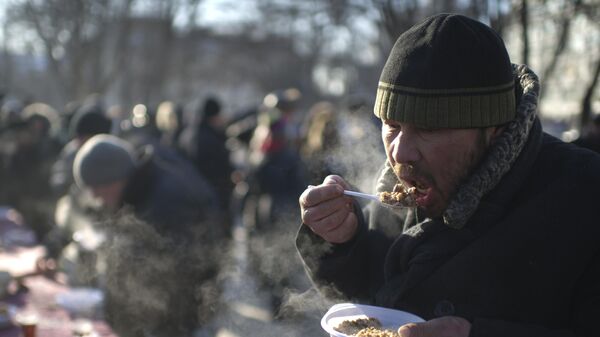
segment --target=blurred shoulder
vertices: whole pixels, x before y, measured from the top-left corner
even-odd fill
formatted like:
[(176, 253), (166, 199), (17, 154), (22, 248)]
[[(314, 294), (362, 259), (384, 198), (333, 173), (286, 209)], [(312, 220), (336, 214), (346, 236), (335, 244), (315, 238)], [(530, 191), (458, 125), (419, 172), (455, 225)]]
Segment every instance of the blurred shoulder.
[(540, 157), (543, 163), (552, 168), (551, 171), (558, 173), (561, 172), (568, 175), (600, 176), (600, 154), (585, 148), (579, 147), (574, 144), (564, 142), (548, 134), (544, 134), (542, 146), (540, 153)]

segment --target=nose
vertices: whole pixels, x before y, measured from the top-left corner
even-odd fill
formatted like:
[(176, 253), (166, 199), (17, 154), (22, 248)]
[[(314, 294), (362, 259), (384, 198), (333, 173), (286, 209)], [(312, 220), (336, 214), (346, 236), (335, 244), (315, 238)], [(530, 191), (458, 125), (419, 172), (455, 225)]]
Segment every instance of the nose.
[(409, 130), (403, 130), (398, 133), (392, 142), (392, 155), (395, 162), (401, 164), (408, 164), (417, 162), (421, 157), (418, 147), (418, 141), (413, 133)]

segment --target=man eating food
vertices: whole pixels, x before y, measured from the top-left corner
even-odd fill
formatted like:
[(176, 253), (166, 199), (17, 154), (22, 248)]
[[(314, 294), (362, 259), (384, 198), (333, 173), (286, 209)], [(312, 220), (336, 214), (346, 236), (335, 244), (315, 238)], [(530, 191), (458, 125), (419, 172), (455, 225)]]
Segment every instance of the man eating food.
[(363, 209), (342, 191), (351, 187), (341, 176), (328, 176), (321, 185), (305, 190), (299, 198), (302, 220), (296, 243), (310, 278), (326, 294), (338, 294), (347, 300), (408, 311), (424, 318), (426, 322), (409, 324), (398, 329), (402, 337), (597, 336), (595, 320), (600, 314), (600, 211), (596, 194), (600, 187), (600, 156), (561, 141), (543, 132), (537, 113), (539, 82), (534, 72), (525, 65), (512, 64), (500, 35), (484, 24), (461, 15), (439, 14), (426, 19), (401, 35), (396, 42), (381, 73), (374, 110), (382, 122), (381, 134), (387, 158), (376, 186), (378, 192), (393, 191), (395, 184), (414, 189), (415, 206), (400, 214), (372, 205)]

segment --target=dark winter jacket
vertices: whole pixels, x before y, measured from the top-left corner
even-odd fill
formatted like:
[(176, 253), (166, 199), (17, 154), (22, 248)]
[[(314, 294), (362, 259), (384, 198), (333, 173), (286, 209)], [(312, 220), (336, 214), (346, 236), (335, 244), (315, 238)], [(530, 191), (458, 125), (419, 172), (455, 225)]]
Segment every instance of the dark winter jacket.
[[(597, 336), (598, 330), (595, 321), (600, 315), (600, 213), (597, 195), (600, 185), (600, 155), (563, 142), (542, 132), (539, 121), (531, 114), (537, 100), (537, 78), (523, 67), (517, 70), (524, 92), (519, 108), (523, 123), (532, 118), (525, 142), (515, 151), (504, 152), (494, 148), (479, 170), (460, 188), (442, 219), (419, 219), (418, 212), (410, 211), (400, 216), (381, 209), (367, 209), (359, 224), (359, 232), (352, 241), (339, 245), (326, 244), (303, 225), (297, 238), (297, 245), (312, 279), (322, 290), (330, 286), (352, 300), (409, 311), (427, 319), (450, 315), (464, 317), (472, 323), (471, 336)], [(507, 171), (489, 184), (485, 174), (499, 169), (514, 153), (515, 157)], [(506, 132), (516, 132), (519, 126), (508, 124)], [(509, 146), (520, 143), (517, 136)]]
[[(163, 336), (168, 337), (191, 336), (194, 330), (214, 308), (212, 301), (217, 297), (216, 278), (219, 262), (222, 256), (224, 234), (216, 206), (216, 197), (209, 186), (193, 167), (183, 160), (178, 161), (171, 154), (165, 157), (147, 152), (144, 161), (125, 187), (122, 210), (106, 223), (109, 239), (106, 244), (107, 278), (105, 305), (106, 316), (113, 329), (121, 336)], [(203, 298), (206, 293), (211, 298)]]
[(181, 236), (182, 238), (189, 237), (189, 230), (200, 224), (206, 225), (207, 221), (214, 221), (214, 217), (218, 215), (215, 210), (217, 200), (214, 192), (205, 179), (196, 172), (185, 160), (170, 152), (166, 154), (152, 152), (143, 154), (143, 163), (133, 175), (125, 189), (123, 199), (124, 206), (130, 208), (138, 219), (148, 222), (161, 234)]
[(27, 124), (20, 124), (0, 135), (0, 197), (0, 203), (13, 207), (19, 211), (24, 219), (25, 223), (33, 229), (39, 239), (43, 239), (52, 227), (54, 205), (57, 199), (53, 193), (49, 182), (52, 164), (56, 159), (60, 150), (60, 145), (56, 139), (49, 134), (34, 136), (34, 132), (28, 128)]
[(231, 180), (231, 175), (233, 168), (229, 158), (230, 154), (226, 146), (227, 137), (223, 131), (211, 126), (204, 119), (197, 125), (191, 125), (183, 130), (179, 139), (179, 146), (181, 150), (185, 155), (196, 167), (199, 171), (208, 181), (218, 194), (221, 209), (226, 209), (229, 205), (229, 199), (233, 188), (233, 184)]

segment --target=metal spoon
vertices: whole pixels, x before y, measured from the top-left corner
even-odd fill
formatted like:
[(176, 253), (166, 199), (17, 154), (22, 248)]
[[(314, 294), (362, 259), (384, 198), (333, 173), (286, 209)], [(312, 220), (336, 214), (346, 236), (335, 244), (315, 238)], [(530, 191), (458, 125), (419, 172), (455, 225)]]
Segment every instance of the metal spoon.
[(344, 190), (343, 194), (350, 196), (372, 200), (379, 202), (381, 202), (378, 196), (376, 195), (359, 192), (354, 191)]
[[(404, 209), (405, 208), (409, 208), (409, 206), (399, 205), (394, 205), (383, 202), (381, 200), (378, 195), (369, 194), (365, 193), (347, 190), (344, 190), (343, 193), (344, 195), (361, 198), (374, 201), (385, 207), (390, 208), (396, 210)], [(312, 188), (316, 186), (313, 185), (309, 185), (308, 188)]]

